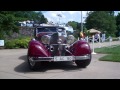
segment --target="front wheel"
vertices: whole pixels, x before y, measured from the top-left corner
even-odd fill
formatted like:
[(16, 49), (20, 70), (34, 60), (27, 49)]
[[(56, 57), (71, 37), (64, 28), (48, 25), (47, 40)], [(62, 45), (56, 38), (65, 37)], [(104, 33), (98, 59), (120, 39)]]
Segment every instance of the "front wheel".
[(29, 66), (31, 70), (36, 70), (39, 66), (40, 63), (36, 63), (33, 59), (32, 57), (28, 56), (27, 57)]
[[(90, 64), (91, 60), (91, 58), (90, 59), (84, 60), (76, 60), (75, 63), (76, 63), (78, 67), (84, 68)], [(91, 57), (91, 55), (89, 56)]]

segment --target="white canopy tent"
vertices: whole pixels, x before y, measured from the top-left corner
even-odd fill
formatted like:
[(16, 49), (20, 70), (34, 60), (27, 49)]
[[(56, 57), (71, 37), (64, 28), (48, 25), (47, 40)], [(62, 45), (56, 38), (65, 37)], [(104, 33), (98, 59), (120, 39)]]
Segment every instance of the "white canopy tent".
[(102, 33), (98, 30), (95, 29), (94, 29), (87, 30), (91, 33)]

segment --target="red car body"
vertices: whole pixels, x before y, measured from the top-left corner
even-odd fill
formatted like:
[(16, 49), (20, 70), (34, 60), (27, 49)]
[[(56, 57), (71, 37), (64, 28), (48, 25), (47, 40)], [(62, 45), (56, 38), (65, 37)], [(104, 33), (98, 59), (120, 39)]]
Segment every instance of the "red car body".
[[(44, 61), (49, 62), (47, 61), (51, 62), (54, 61), (52, 62), (61, 61), (75, 61), (75, 63), (76, 63), (78, 67), (85, 67), (89, 65), (91, 61), (91, 50), (89, 45), (86, 41), (82, 40), (78, 40), (73, 42), (73, 43), (68, 44), (67, 41), (68, 41), (67, 37), (63, 36), (66, 34), (64, 32), (64, 34), (60, 36), (58, 30), (61, 27), (55, 26), (39, 26), (41, 27), (36, 27), (35, 29), (34, 36), (35, 34), (35, 39), (32, 39), (29, 43), (28, 52), (27, 57), (28, 55), (28, 61), (30, 68), (30, 69), (35, 70), (38, 66), (39, 68), (38, 61), (39, 63), (42, 62), (46, 62)], [(65, 31), (65, 29), (63, 28), (61, 29)], [(50, 28), (54, 28), (54, 30), (52, 29)], [(46, 28), (48, 29), (45, 29)], [(42, 30), (44, 31), (41, 31)], [(47, 31), (48, 30), (50, 31)]]

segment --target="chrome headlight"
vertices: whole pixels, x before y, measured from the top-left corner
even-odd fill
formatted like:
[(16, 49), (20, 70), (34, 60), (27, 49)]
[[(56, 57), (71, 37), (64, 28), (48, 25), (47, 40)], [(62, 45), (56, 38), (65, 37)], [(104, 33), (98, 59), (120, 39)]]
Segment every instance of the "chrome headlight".
[(51, 43), (50, 42), (50, 36), (46, 35), (44, 35), (44, 37), (43, 35), (41, 39), (42, 43), (47, 44)]
[(68, 35), (67, 40), (67, 44), (71, 44), (74, 43), (75, 39), (73, 35)]

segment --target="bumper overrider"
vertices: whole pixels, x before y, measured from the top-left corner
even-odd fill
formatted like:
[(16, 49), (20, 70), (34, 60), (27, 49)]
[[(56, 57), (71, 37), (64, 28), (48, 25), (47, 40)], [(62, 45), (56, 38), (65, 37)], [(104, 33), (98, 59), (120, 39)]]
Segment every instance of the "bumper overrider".
[(32, 60), (36, 62), (45, 61), (56, 61), (54, 62), (59, 61), (71, 61), (80, 60), (84, 60), (91, 59), (91, 55), (89, 54), (82, 56), (61, 56), (47, 57), (31, 57)]

